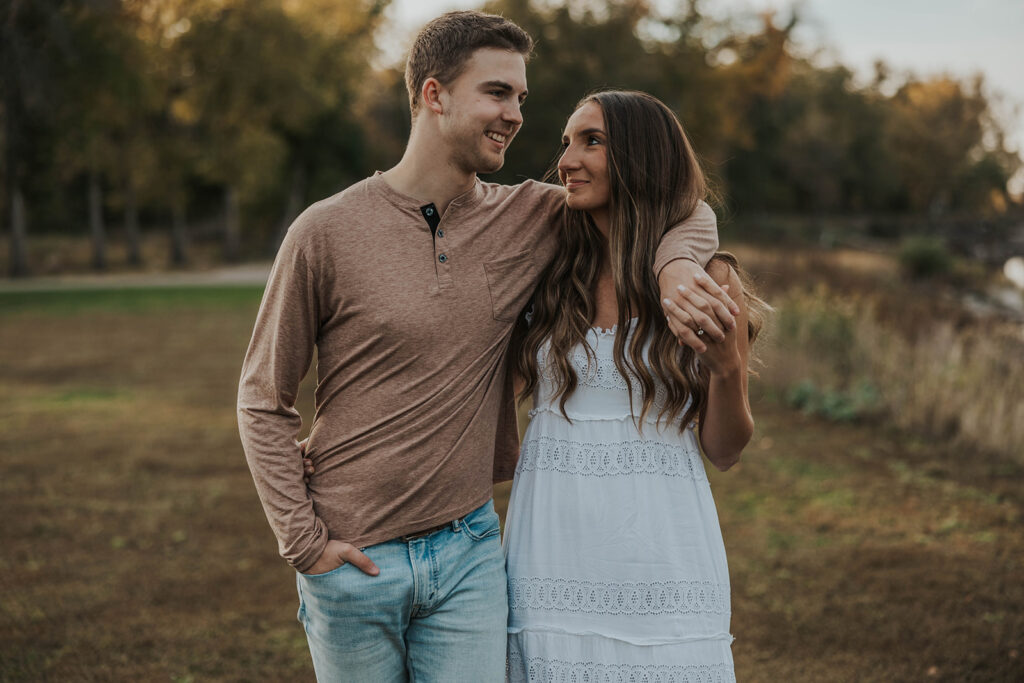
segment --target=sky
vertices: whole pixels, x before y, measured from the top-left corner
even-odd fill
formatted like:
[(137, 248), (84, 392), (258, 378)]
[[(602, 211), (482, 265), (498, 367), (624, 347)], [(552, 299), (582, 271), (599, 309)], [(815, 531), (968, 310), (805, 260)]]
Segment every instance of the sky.
[[(703, 13), (715, 16), (776, 10), (784, 22), (795, 7), (800, 19), (795, 37), (798, 46), (807, 52), (820, 51), (820, 63), (843, 63), (867, 80), (877, 59), (885, 61), (896, 75), (911, 71), (920, 77), (946, 73), (963, 79), (982, 72), (990, 90), (1001, 94), (1004, 100), (996, 108), (1010, 135), (1010, 145), (1024, 152), (1024, 74), (1024, 0), (703, 0)], [(447, 10), (479, 7), (483, 2), (442, 0), (394, 0), (388, 11), (392, 39), (382, 47), (385, 61), (398, 62), (419, 26)], [(1016, 195), (1024, 194), (1024, 168), (1011, 180), (1011, 192)], [(653, 0), (652, 4), (667, 12), (681, 0)]]

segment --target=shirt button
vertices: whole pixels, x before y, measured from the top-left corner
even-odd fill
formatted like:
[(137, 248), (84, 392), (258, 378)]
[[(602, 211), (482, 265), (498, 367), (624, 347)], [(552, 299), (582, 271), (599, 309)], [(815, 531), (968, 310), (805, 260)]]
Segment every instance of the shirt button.
[(444, 236), (444, 232), (443, 229), (439, 229), (437, 232), (437, 236), (441, 238), (445, 237)]
[(438, 258), (439, 262), (444, 263), (448, 260), (446, 255), (445, 254), (441, 254)]
[(426, 215), (431, 216), (434, 214), (434, 209), (429, 207), (425, 210)]

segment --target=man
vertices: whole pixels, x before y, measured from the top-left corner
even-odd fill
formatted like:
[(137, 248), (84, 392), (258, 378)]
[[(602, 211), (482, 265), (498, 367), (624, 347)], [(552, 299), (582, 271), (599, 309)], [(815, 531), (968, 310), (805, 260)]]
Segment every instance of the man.
[[(308, 208), (289, 230), (273, 268), (242, 371), (238, 402), (240, 433), (258, 491), (283, 556), (297, 571), (300, 611), (319, 681), (491, 681), (503, 678), (507, 605), (504, 565), (491, 493), (493, 482), (512, 478), (518, 447), (514, 410), (506, 374), (506, 351), (512, 327), (554, 249), (555, 222), (565, 199), (561, 188), (531, 181), (513, 187), (482, 183), (475, 175), (501, 169), (505, 151), (522, 123), (521, 106), (527, 92), (525, 61), (532, 49), (531, 37), (506, 19), (474, 12), (451, 12), (427, 24), (411, 48), (406, 74), (414, 122), (406, 151), (399, 164)], [(693, 276), (718, 245), (713, 215), (706, 206), (664, 238), (658, 260), (665, 294), (681, 283), (694, 288)], [(314, 346), (318, 351), (316, 411), (306, 453), (315, 463), (316, 473), (306, 485), (296, 436), (302, 422), (294, 406), (298, 386), (310, 363)], [(726, 321), (728, 297), (719, 290), (705, 311)], [(714, 323), (670, 309), (682, 321), (720, 335)]]

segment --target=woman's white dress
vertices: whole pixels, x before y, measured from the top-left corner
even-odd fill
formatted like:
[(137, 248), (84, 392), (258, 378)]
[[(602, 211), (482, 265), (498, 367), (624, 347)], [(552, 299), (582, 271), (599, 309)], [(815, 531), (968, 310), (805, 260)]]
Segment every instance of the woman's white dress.
[[(590, 363), (582, 346), (571, 357), (580, 382), (565, 407), (571, 423), (562, 416), (545, 369), (545, 348), (538, 355), (540, 379), (513, 484), (504, 537), (509, 583), (508, 676), (509, 681), (596, 683), (734, 682), (730, 632), (730, 589), (726, 557), (715, 505), (692, 427), (680, 432), (677, 423), (656, 425), (657, 403), (640, 431), (632, 417), (627, 386), (613, 362), (614, 331), (591, 330), (588, 340), (597, 357)], [(634, 379), (634, 405), (638, 414), (643, 400)]]

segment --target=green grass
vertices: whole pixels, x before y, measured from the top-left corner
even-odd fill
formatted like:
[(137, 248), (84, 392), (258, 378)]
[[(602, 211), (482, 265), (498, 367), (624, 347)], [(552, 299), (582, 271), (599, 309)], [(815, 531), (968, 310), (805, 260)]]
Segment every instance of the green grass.
[(232, 309), (248, 306), (258, 306), (263, 292), (263, 286), (171, 286), (159, 287), (112, 289), (92, 289), (14, 292), (0, 292), (0, 314), (30, 312), (35, 314), (62, 315), (83, 312), (110, 311), (125, 313), (220, 308)]

